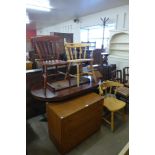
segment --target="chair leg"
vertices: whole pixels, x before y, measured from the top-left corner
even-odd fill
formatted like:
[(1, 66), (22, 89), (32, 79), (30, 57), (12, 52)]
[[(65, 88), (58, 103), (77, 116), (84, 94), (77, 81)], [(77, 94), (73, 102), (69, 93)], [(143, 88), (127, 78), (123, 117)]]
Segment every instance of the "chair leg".
[(71, 87), (71, 82), (70, 71), (71, 63), (68, 63), (67, 65), (65, 77), (65, 78), (63, 79), (68, 80), (69, 84), (69, 87)]
[(111, 130), (114, 131), (114, 112), (111, 112)]
[(79, 69), (79, 64), (77, 64), (77, 85), (79, 88), (80, 78), (80, 70), (79, 72), (80, 67)]
[(67, 66), (65, 77), (65, 81), (69, 76), (70, 68), (71, 67), (71, 63), (70, 62)]
[(44, 74), (43, 72), (44, 84), (44, 95), (46, 96), (47, 83), (47, 66), (45, 65), (46, 66), (42, 66), (44, 67), (43, 70)]
[(97, 81), (94, 70), (93, 66), (93, 62), (90, 62), (90, 67), (93, 77), (94, 81), (97, 82)]

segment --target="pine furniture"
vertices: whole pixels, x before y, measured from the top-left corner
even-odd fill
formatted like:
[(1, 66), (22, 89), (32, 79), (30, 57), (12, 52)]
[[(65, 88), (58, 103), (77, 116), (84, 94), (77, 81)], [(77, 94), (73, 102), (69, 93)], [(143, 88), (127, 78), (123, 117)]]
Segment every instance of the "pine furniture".
[[(93, 63), (93, 59), (91, 58), (87, 58), (86, 56), (86, 52), (87, 48), (89, 45), (90, 44), (76, 43), (65, 43), (65, 49), (67, 58), (68, 66), (67, 72), (66, 74), (66, 78), (68, 75), (72, 77), (76, 77), (77, 79), (77, 85), (79, 88), (80, 82), (80, 77), (85, 75), (89, 75), (93, 77), (94, 81), (97, 82), (96, 77), (94, 72)], [(70, 73), (70, 69), (71, 65), (76, 65), (77, 69), (76, 75), (71, 75)], [(88, 70), (86, 71), (83, 70), (83, 65), (85, 65), (85, 63), (89, 63), (89, 72)]]
[(107, 80), (107, 81), (102, 82), (99, 86), (99, 94), (102, 96), (104, 96), (104, 101), (102, 102), (103, 108), (103, 109), (106, 108), (110, 113), (110, 120), (109, 120), (104, 116), (103, 115), (103, 119), (106, 123), (110, 124), (112, 132), (113, 130), (114, 132), (114, 115), (115, 113), (120, 111), (121, 109), (122, 111), (123, 120), (125, 121), (125, 108), (126, 104), (125, 102), (120, 100), (115, 97), (116, 91), (113, 90), (114, 86), (115, 88), (120, 87), (124, 86), (121, 83)]

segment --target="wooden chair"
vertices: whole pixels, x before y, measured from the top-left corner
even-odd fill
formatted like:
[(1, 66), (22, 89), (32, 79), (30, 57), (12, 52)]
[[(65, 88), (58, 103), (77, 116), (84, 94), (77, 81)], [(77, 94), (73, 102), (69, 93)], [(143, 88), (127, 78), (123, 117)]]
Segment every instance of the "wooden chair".
[[(77, 79), (77, 85), (79, 88), (80, 82), (80, 77), (84, 75), (89, 75), (93, 76), (93, 78), (95, 82), (97, 81), (96, 78), (93, 67), (93, 59), (89, 58), (86, 58), (86, 50), (89, 45), (88, 44), (78, 43), (65, 43), (65, 48), (67, 59), (68, 64), (69, 62), (68, 66), (68, 70), (66, 75), (68, 74), (72, 77), (76, 77)], [(70, 69), (71, 65), (72, 65), (75, 64), (77, 68), (77, 70), (76, 75), (71, 75), (70, 73)], [(89, 71), (83, 71), (83, 65), (87, 63), (89, 63)]]
[(112, 89), (115, 87), (115, 88), (120, 87), (124, 86), (121, 83), (107, 80), (108, 81), (105, 81), (99, 85), (99, 94), (103, 96), (104, 96), (103, 106), (103, 110), (105, 107), (109, 112), (110, 110), (111, 117), (110, 121), (105, 117), (107, 116), (103, 116), (103, 120), (109, 124), (111, 125), (111, 130), (114, 131), (114, 113), (116, 112), (120, 112), (118, 111), (123, 110), (123, 116), (124, 122), (126, 118), (125, 117), (125, 109), (124, 109), (126, 105), (126, 103), (125, 102), (120, 100), (115, 97), (116, 93), (116, 91)]
[[(44, 91), (46, 96), (46, 92), (47, 86), (53, 90), (54, 92), (55, 90), (55, 88), (51, 86), (52, 85), (48, 82), (49, 78), (47, 77), (55, 77), (61, 74), (65, 74), (64, 75), (66, 74), (59, 71), (58, 70), (60, 66), (62, 66), (66, 65), (67, 67), (67, 62), (59, 59), (60, 53), (63, 52), (59, 50), (62, 49), (59, 47), (63, 46), (63, 39), (61, 37), (55, 36), (39, 36), (41, 37), (36, 37), (32, 38), (33, 46), (34, 46), (37, 53), (39, 57), (39, 62), (40, 60), (43, 70), (44, 87)], [(55, 73), (51, 74), (49, 74), (49, 68), (55, 68)]]
[(109, 80), (116, 81), (122, 83), (122, 70), (114, 70), (112, 71), (111, 72), (111, 79)]
[(124, 67), (123, 70), (123, 82), (125, 86), (129, 87), (129, 67)]
[(101, 70), (99, 71), (103, 73), (103, 57), (101, 53), (103, 51), (100, 49), (97, 49), (93, 50), (93, 65), (96, 69), (97, 67), (97, 70)]

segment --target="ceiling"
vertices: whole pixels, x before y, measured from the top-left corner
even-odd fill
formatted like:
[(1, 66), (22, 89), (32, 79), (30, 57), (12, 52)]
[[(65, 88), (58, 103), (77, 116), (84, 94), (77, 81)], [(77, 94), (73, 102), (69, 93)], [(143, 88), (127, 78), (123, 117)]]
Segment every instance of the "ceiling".
[(88, 15), (94, 13), (108, 9), (121, 6), (121, 5), (125, 5), (129, 4), (129, 0), (49, 0), (51, 5), (54, 9), (53, 8), (50, 12), (36, 11), (27, 9), (26, 11), (27, 11), (29, 18), (31, 21), (31, 23), (30, 24), (26, 24), (27, 29), (32, 29), (41, 28), (57, 24), (68, 20), (78, 18), (82, 16)]

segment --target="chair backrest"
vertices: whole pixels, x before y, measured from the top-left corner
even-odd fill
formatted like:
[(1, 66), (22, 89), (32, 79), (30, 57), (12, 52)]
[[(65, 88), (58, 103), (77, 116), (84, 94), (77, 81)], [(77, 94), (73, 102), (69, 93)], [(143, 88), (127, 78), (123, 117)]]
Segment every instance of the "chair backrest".
[(96, 49), (96, 42), (91, 42), (87, 41), (89, 42), (80, 42), (82, 43), (89, 44), (88, 49), (87, 47), (88, 52), (89, 50), (93, 50)]
[(93, 50), (93, 61), (94, 59), (93, 64), (97, 64), (103, 67), (103, 56), (101, 54), (102, 50), (100, 49), (97, 49)]
[(103, 96), (104, 95), (108, 94), (106, 93), (113, 94), (111, 93), (116, 94), (116, 91), (113, 90), (114, 87), (123, 87), (124, 85), (118, 82), (114, 81), (106, 80), (107, 81), (103, 81), (99, 86), (99, 94)]
[(123, 70), (123, 83), (125, 83), (129, 82), (129, 67), (124, 67)]
[(115, 70), (111, 71), (111, 80), (113, 81), (117, 81), (121, 83), (122, 81), (122, 70)]
[(39, 57), (39, 59), (44, 61), (49, 60), (54, 60), (59, 59), (61, 51), (59, 50), (61, 49), (60, 46), (63, 46), (64, 42), (63, 44), (63, 39), (61, 37), (55, 36), (38, 36), (40, 37), (36, 37), (32, 38), (32, 42), (35, 49)]
[(67, 59), (67, 60), (82, 59), (86, 59), (87, 57), (87, 52), (86, 54), (87, 50), (87, 49), (89, 45), (90, 44), (76, 43), (65, 43), (65, 48)]

